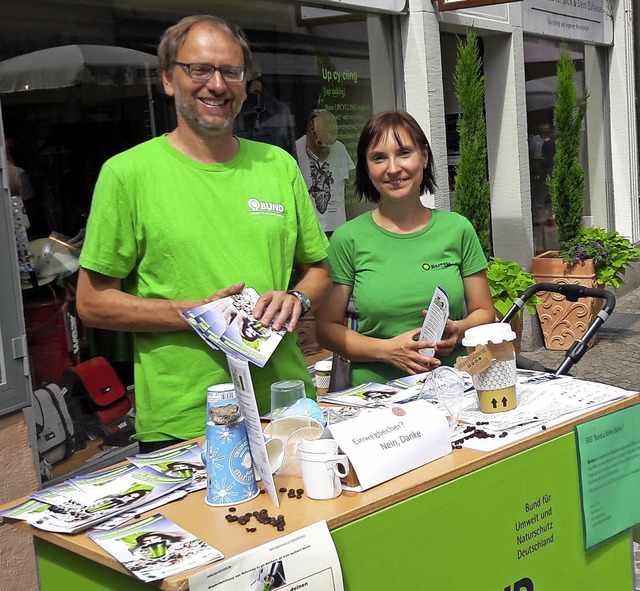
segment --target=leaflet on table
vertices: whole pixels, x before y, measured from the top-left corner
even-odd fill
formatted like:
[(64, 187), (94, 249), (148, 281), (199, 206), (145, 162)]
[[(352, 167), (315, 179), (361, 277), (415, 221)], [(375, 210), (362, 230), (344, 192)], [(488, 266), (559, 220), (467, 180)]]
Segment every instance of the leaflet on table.
[(286, 591), (301, 589), (305, 591), (344, 591), (344, 586), (341, 568), (336, 549), (328, 528), (326, 522), (320, 521), (228, 559), (222, 563), (193, 574), (188, 580), (190, 591), (268, 591), (279, 589)]
[(420, 390), (419, 386), (408, 388), (400, 388), (385, 384), (370, 382), (365, 383), (337, 392), (332, 392), (318, 398), (319, 402), (348, 406), (361, 406), (373, 408), (386, 407), (392, 404), (407, 402), (416, 398)]
[[(33, 495), (44, 507), (36, 516), (26, 515), (22, 518), (40, 529), (65, 533), (76, 533), (116, 516), (154, 501), (191, 482), (192, 477), (179, 477), (167, 476), (149, 467), (138, 468), (130, 464), (117, 468), (118, 474), (114, 476), (114, 470), (91, 475), (75, 477), (66, 482), (72, 485), (65, 488), (56, 488), (53, 492), (42, 491)], [(43, 498), (48, 503), (42, 503)]]
[(190, 492), (207, 488), (207, 472), (201, 456), (202, 449), (199, 443), (193, 442), (184, 445), (146, 454), (139, 454), (126, 458), (134, 465), (139, 467), (149, 466), (169, 476), (193, 476), (193, 481), (185, 487), (186, 492)]
[(185, 311), (182, 315), (201, 338), (213, 348), (222, 350), (228, 355), (251, 362), (260, 367), (264, 366), (286, 333), (286, 326), (277, 331), (263, 324), (253, 316), (252, 311), (259, 297), (258, 293), (252, 288), (245, 288), (240, 294), (234, 295)]
[(365, 490), (452, 452), (448, 422), (444, 413), (424, 400), (417, 400), (405, 404), (392, 406), (369, 414), (328, 426), (328, 430), (347, 456), (358, 478), (359, 484), (354, 490)]
[[(419, 338), (420, 341), (424, 341), (436, 344), (442, 337), (445, 326), (449, 316), (449, 300), (446, 291), (439, 285), (434, 291), (427, 313), (423, 323)], [(433, 357), (435, 353), (435, 349), (432, 347), (418, 350), (422, 354), (429, 357)]]
[[(559, 376), (537, 372), (523, 372), (518, 370), (517, 388), (518, 406), (512, 411), (488, 414), (480, 412), (475, 391), (466, 394), (460, 416), (461, 421), (470, 425), (467, 432), (459, 442), (462, 446), (485, 451), (491, 451), (533, 434), (544, 428), (559, 424), (613, 402), (635, 394), (636, 393), (609, 385), (586, 381), (567, 376)], [(479, 436), (475, 433), (479, 430), (489, 435)]]
[(160, 514), (155, 515), (108, 531), (89, 532), (88, 536), (106, 551), (113, 556), (139, 579), (145, 582), (151, 582), (184, 572), (193, 568), (200, 567), (223, 558), (222, 553)]
[(424, 372), (412, 375), (408, 375), (403, 377), (388, 381), (386, 384), (397, 389), (404, 389), (424, 384), (427, 375), (431, 372)]
[(185, 497), (190, 492), (185, 489), (177, 489), (154, 500), (140, 505), (133, 509), (120, 514), (98, 524), (93, 526), (93, 530), (103, 530), (112, 529), (142, 515), (142, 514)]

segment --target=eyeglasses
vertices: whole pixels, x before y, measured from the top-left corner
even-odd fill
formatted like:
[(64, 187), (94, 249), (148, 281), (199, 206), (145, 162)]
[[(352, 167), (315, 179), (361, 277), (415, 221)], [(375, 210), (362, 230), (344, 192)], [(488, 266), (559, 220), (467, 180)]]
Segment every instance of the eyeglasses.
[(174, 61), (174, 64), (183, 68), (186, 74), (192, 79), (198, 81), (208, 81), (213, 77), (216, 71), (219, 71), (222, 77), (226, 82), (233, 83), (238, 83), (244, 80), (247, 70), (246, 68), (238, 66), (232, 66), (224, 65), (219, 67), (208, 64), (194, 63), (186, 63)]

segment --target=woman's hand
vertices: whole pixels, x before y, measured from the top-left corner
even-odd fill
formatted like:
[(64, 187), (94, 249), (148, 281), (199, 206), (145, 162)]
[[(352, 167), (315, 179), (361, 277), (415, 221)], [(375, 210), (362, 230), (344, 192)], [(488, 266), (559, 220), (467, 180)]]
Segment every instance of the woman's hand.
[(442, 339), (436, 343), (435, 349), (437, 354), (441, 356), (447, 356), (452, 352), (461, 337), (458, 323), (449, 319), (446, 323)]
[(385, 340), (382, 346), (384, 353), (384, 362), (391, 364), (405, 372), (412, 375), (432, 370), (442, 363), (437, 359), (423, 355), (418, 350), (425, 348), (433, 348), (433, 343), (415, 340), (419, 336), (421, 329), (417, 328), (406, 332), (393, 338)]

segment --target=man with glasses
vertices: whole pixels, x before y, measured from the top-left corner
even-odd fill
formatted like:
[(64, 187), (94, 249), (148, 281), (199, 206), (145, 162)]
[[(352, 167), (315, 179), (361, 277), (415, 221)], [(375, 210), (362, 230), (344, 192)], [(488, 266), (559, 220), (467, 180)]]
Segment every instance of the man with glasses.
[[(264, 368), (251, 367), (260, 412), (269, 411), (270, 383), (285, 379), (304, 379), (310, 396), (314, 391), (293, 331), (300, 316), (322, 301), (331, 287), (325, 258), (328, 241), (319, 227), (302, 177), (293, 157), (277, 147), (234, 137), (232, 125), (246, 97), (246, 79), (252, 67), (251, 51), (240, 27), (213, 16), (187, 17), (165, 31), (158, 49), (164, 91), (175, 100), (178, 127), (164, 136), (155, 138), (111, 158), (103, 167), (95, 189), (82, 255), (77, 297), (78, 309), (86, 325), (135, 332), (136, 437), (145, 453), (204, 433), (207, 386), (230, 381), (226, 360), (222, 352), (212, 350), (190, 329), (180, 312), (240, 292), (246, 284), (262, 294), (252, 313), (263, 323), (277, 330), (287, 324), (289, 332)], [(297, 283), (288, 291), (295, 264)]]

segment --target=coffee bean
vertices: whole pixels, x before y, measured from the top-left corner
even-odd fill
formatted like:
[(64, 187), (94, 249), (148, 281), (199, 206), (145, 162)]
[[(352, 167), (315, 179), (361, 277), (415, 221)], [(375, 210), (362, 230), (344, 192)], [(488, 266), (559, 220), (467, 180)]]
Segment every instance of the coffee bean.
[(279, 492), (283, 493), (288, 491), (286, 487), (281, 487), (280, 489), (279, 487)]
[(544, 425), (541, 426), (542, 430), (546, 430), (548, 428)]
[(255, 527), (249, 527), (245, 528), (247, 532), (254, 532), (258, 529)]

